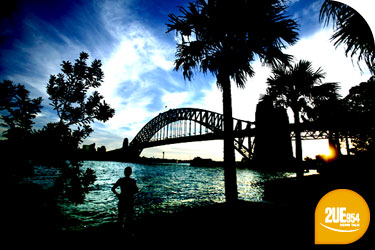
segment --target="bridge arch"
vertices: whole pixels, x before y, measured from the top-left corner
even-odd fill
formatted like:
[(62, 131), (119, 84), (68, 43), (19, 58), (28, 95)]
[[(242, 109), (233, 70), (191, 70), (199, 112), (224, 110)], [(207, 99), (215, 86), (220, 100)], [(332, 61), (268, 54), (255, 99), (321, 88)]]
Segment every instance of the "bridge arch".
[[(203, 126), (211, 131), (211, 139), (222, 139), (224, 130), (224, 117), (222, 114), (206, 110), (194, 108), (180, 108), (178, 109), (171, 109), (158, 115), (151, 120), (143, 127), (129, 144), (129, 148), (133, 154), (141, 155), (140, 154), (144, 148), (150, 147), (150, 141), (157, 132), (168, 125), (175, 122), (185, 120), (194, 122)], [(237, 132), (243, 132), (240, 134), (237, 133), (238, 139), (234, 141), (235, 148), (244, 156), (249, 157), (248, 151), (243, 145), (243, 139), (239, 139), (244, 138), (244, 131), (250, 131), (252, 123), (250, 122), (237, 119), (233, 119), (234, 123), (234, 127)]]

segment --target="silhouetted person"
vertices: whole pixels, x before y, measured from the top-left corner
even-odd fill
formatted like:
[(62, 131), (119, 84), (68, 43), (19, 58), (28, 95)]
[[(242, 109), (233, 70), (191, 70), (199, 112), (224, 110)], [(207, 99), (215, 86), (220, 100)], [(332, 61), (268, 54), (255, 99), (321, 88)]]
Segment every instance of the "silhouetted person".
[[(129, 227), (131, 222), (134, 211), (134, 205), (135, 195), (138, 191), (138, 187), (135, 179), (130, 178), (132, 172), (132, 168), (128, 166), (124, 171), (125, 177), (121, 178), (116, 182), (112, 188), (112, 191), (115, 193), (119, 200), (118, 207), (118, 218), (119, 222), (123, 228), (125, 227), (124, 220), (125, 215), (126, 217), (126, 221)], [(121, 193), (116, 192), (116, 187), (120, 187)]]

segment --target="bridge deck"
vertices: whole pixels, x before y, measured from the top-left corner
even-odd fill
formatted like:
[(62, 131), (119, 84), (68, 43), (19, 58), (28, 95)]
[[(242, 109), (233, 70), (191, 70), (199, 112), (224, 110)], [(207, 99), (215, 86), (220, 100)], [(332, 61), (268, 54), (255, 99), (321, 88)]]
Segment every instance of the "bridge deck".
[[(224, 139), (223, 115), (215, 112), (200, 109), (188, 108), (183, 108), (179, 109), (172, 109), (158, 115), (145, 125), (128, 146), (134, 149), (135, 153), (140, 154), (142, 149), (169, 144), (202, 141)], [(233, 118), (233, 136), (235, 148), (245, 157), (250, 157), (254, 148), (254, 144), (251, 138), (254, 138), (256, 130), (254, 122), (246, 121)], [(325, 128), (317, 129), (314, 124), (300, 124), (301, 138), (305, 140), (312, 139), (325, 139), (329, 137), (329, 131)], [(295, 125), (290, 123), (289, 127), (291, 138), (295, 138)], [(248, 149), (243, 143), (246, 136), (248, 139)], [(202, 127), (206, 128), (202, 134)]]

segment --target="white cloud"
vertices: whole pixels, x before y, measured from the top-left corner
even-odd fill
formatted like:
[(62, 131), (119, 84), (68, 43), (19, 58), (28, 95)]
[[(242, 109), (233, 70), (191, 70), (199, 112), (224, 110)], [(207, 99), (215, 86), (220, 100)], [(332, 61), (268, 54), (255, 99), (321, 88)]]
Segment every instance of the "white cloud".
[(170, 60), (167, 60), (165, 55), (166, 53), (162, 50), (158, 49), (153, 51), (153, 55), (151, 57), (152, 62), (159, 67), (166, 71), (168, 71), (172, 70), (174, 66), (174, 62)]
[[(168, 44), (154, 36), (151, 30), (142, 24), (132, 13), (127, 7), (130, 2), (116, 1), (107, 1), (103, 3), (101, 16), (106, 30), (118, 41), (111, 54), (103, 59), (103, 69), (105, 77), (104, 82), (99, 90), (106, 100), (116, 112), (114, 117), (105, 123), (106, 128), (123, 137), (127, 137), (131, 140), (138, 132), (158, 112), (150, 111), (150, 105), (153, 106), (153, 98), (160, 99), (156, 95), (163, 87), (164, 82), (157, 76), (153, 78), (148, 76), (156, 73), (159, 68), (166, 73), (173, 68), (174, 48)], [(187, 95), (187, 93), (178, 93), (177, 99), (172, 96), (165, 95), (166, 102), (173, 102), (173, 105), (181, 105), (177, 101), (182, 100), (182, 97)]]
[(165, 90), (163, 90), (164, 93), (162, 97), (161, 98), (162, 101), (168, 109), (180, 108), (183, 107), (182, 105), (190, 100), (190, 96), (189, 92), (186, 91), (182, 92), (168, 92)]
[(262, 65), (259, 61), (255, 61), (252, 65), (254, 69), (255, 73), (254, 77), (247, 79), (246, 86), (244, 89), (237, 88), (236, 86), (232, 84), (232, 97), (233, 117), (240, 119), (251, 121), (255, 121), (255, 116), (256, 106), (259, 101), (260, 97), (265, 94), (267, 86), (266, 84), (266, 80), (270, 75), (271, 71), (269, 67)]
[(131, 21), (135, 21), (139, 20), (137, 16), (133, 14), (131, 10), (131, 6), (134, 1), (132, 0), (106, 0), (104, 1), (98, 2), (98, 6), (101, 12), (100, 13), (101, 19), (108, 32), (115, 38), (119, 38), (128, 32), (128, 27), (122, 24), (125, 22), (128, 22), (128, 25)]
[[(239, 88), (232, 82), (232, 103), (233, 117), (239, 119), (251, 121), (255, 121), (255, 109), (261, 95), (265, 94), (266, 87), (266, 80), (269, 75), (271, 71), (269, 67), (263, 66), (258, 60), (251, 65), (256, 73), (252, 78), (249, 77), (246, 82), (245, 88)], [(222, 93), (216, 84), (216, 80), (211, 82), (211, 89), (206, 90), (202, 90), (204, 96), (201, 101), (196, 104), (195, 107), (202, 108), (220, 113), (223, 113)]]
[[(36, 17), (29, 17), (22, 20), (25, 31), (25, 39), (16, 40), (13, 50), (6, 50), (2, 51), (7, 57), (7, 61), (15, 65), (14, 69), (19, 67), (22, 69), (13, 71), (13, 67), (9, 67), (7, 74), (7, 78), (12, 80), (16, 83), (26, 84), (31, 86), (36, 89), (39, 93), (32, 93), (43, 97), (44, 99), (47, 95), (46, 88), (50, 75), (59, 73), (61, 68), (60, 64), (64, 60), (66, 61), (72, 58), (77, 58), (82, 49), (83, 46), (76, 41), (71, 40), (60, 32), (57, 28), (45, 21)], [(52, 32), (53, 37), (57, 37), (63, 41), (62, 45), (47, 37), (45, 37), (45, 32)], [(18, 53), (23, 55), (19, 57)]]
[[(151, 117), (152, 112), (148, 111), (148, 107), (152, 102), (152, 96), (146, 94), (147, 91), (151, 92), (160, 88), (160, 86), (145, 79), (145, 75), (157, 69), (161, 63), (161, 68), (166, 69), (168, 62), (163, 55), (163, 51), (158, 49), (148, 48), (152, 40), (145, 37), (132, 37), (134, 38), (123, 37), (123, 40), (108, 59), (104, 59), (103, 70), (105, 75), (105, 79), (99, 91), (104, 96), (107, 101), (116, 111), (116, 115), (106, 123), (109, 128), (114, 130), (122, 128), (124, 126), (130, 126), (131, 128), (125, 136), (130, 137), (134, 137), (136, 133), (136, 129), (140, 130), (139, 123), (145, 124)], [(148, 57), (152, 52), (155, 60), (149, 60)]]
[(345, 56), (344, 47), (340, 46), (336, 50), (332, 42), (329, 41), (332, 34), (332, 29), (323, 29), (309, 37), (303, 38), (294, 46), (287, 49), (286, 52), (295, 56), (296, 60), (304, 59), (312, 62), (314, 69), (321, 67), (326, 73), (326, 77), (323, 82), (339, 82), (341, 87), (340, 93), (344, 96), (348, 94), (349, 89), (353, 86), (358, 84), (362, 81), (367, 81), (370, 76), (369, 72), (364, 64), (360, 65), (363, 71), (362, 73), (357, 64), (356, 59), (353, 61)]
[(118, 85), (123, 83), (125, 81), (136, 81), (140, 79), (140, 76), (158, 68), (168, 71), (173, 67), (173, 61), (168, 60), (167, 57), (171, 55), (171, 49), (162, 49), (163, 45), (163, 42), (156, 39), (143, 27), (139, 25), (131, 25), (126, 35), (123, 35), (117, 47), (113, 51), (109, 57), (103, 60), (103, 67), (105, 75), (105, 82), (108, 84), (105, 89), (109, 91), (117, 89)]
[[(325, 0), (318, 0), (314, 2), (306, 8), (302, 10), (304, 17), (308, 17), (310, 15), (310, 20), (319, 20), (318, 16), (319, 16), (320, 9), (324, 1)], [(312, 14), (313, 12), (313, 15), (310, 14)]]
[(210, 84), (211, 88), (201, 90), (202, 94), (203, 92), (203, 97), (191, 106), (197, 108), (204, 109), (215, 112), (222, 113), (223, 108), (222, 99), (222, 92), (218, 89), (216, 84), (216, 80), (214, 80), (210, 82)]
[(115, 116), (106, 122), (106, 124), (109, 128), (115, 130), (124, 127), (128, 127), (132, 125), (144, 122), (145, 118), (147, 119), (151, 114), (145, 107), (151, 103), (151, 98), (145, 96), (136, 100), (132, 98), (125, 104), (120, 106)]

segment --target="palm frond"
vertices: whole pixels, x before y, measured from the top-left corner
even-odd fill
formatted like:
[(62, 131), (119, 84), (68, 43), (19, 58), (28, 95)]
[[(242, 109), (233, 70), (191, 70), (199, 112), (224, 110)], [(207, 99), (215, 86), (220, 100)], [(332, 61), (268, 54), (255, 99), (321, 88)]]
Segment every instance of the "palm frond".
[[(326, 93), (324, 92), (329, 90), (333, 93), (337, 90), (338, 86), (334, 84), (321, 85), (321, 81), (325, 76), (325, 74), (321, 68), (314, 70), (311, 62), (305, 60), (301, 60), (294, 65), (278, 65), (272, 69), (272, 75), (266, 79), (269, 87), (267, 89), (267, 95), (274, 99), (275, 102), (287, 107), (291, 107), (294, 111), (301, 111), (306, 110), (313, 105), (315, 96), (321, 96)], [(316, 87), (321, 87), (320, 89)]]
[(330, 83), (325, 83), (318, 86), (315, 86), (312, 90), (312, 95), (315, 100), (322, 100), (337, 99), (341, 98), (340, 94), (338, 92), (340, 88), (339, 84), (336, 82), (328, 82)]
[[(258, 56), (264, 64), (275, 66), (281, 63), (288, 64), (292, 58), (290, 55), (284, 54), (282, 50), (288, 45), (292, 45), (298, 40), (297, 26), (296, 22), (285, 14), (286, 5), (284, 0), (274, 0), (252, 1), (241, 0), (233, 2), (227, 1), (212, 1), (198, 0), (190, 3), (187, 8), (179, 7), (180, 15), (170, 14), (167, 32), (175, 31), (181, 42), (177, 46), (175, 69), (182, 70), (185, 79), (191, 80), (195, 71), (200, 71), (204, 73), (210, 72), (216, 76), (220, 74), (232, 79), (240, 88), (244, 87), (247, 77), (252, 77), (255, 73), (250, 63)], [(222, 84), (218, 80), (218, 85)]]
[(335, 47), (345, 44), (346, 45), (345, 52), (346, 56), (354, 57), (357, 56), (358, 65), (363, 60), (374, 75), (375, 71), (375, 47), (373, 35), (369, 26), (365, 19), (356, 11), (351, 7), (339, 2), (328, 0), (326, 0), (323, 4), (320, 11), (319, 19), (326, 27), (332, 22), (334, 33), (331, 38), (334, 43)]

